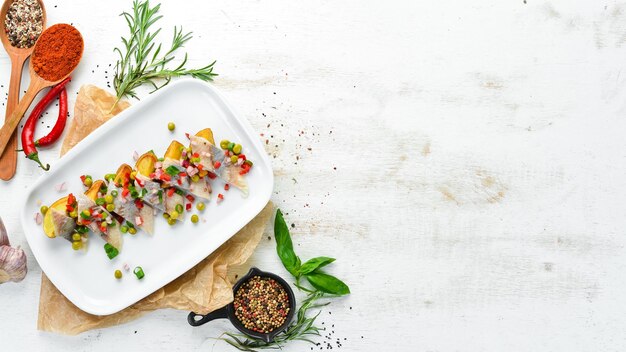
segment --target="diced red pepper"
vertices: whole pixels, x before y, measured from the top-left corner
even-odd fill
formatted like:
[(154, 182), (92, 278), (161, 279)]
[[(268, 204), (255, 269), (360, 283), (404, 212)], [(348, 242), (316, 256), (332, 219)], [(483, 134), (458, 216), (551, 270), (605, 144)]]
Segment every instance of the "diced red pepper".
[(221, 165), (221, 162), (217, 161), (216, 161), (213, 166), (214, 166), (215, 169), (219, 169)]
[(240, 154), (238, 157), (239, 159), (243, 159), (245, 161), (246, 160), (246, 156), (244, 154)]
[(202, 171), (204, 167), (203, 165), (199, 164), (196, 166), (199, 171)]
[(128, 188), (124, 188), (122, 191), (122, 197), (124, 197), (128, 196), (130, 192)]
[(207, 176), (211, 179), (215, 179), (217, 176), (217, 175), (211, 172), (208, 172)]
[(142, 200), (140, 199), (135, 199), (135, 205), (138, 209), (142, 209), (144, 206), (144, 204)]
[(171, 176), (168, 174), (165, 173), (161, 175), (161, 180), (166, 181), (171, 181)]
[(86, 175), (82, 175), (81, 177), (80, 175), (80, 179), (83, 184), (85, 183)]
[(182, 185), (182, 179), (179, 178), (177, 181), (177, 182), (179, 186)]
[(186, 205), (186, 209), (187, 211), (191, 211), (192, 207), (192, 204), (191, 203), (187, 203)]
[(174, 188), (170, 188), (166, 191), (168, 192), (166, 193), (168, 197), (172, 197), (175, 192), (175, 189)]
[(192, 203), (196, 200), (195, 199), (192, 195), (188, 194), (187, 193), (186, 198), (187, 200)]
[(223, 194), (219, 193), (221, 194), (218, 194), (218, 198), (222, 200), (224, 199), (224, 198)]
[(225, 190), (228, 191), (230, 187), (230, 185), (229, 184), (225, 184), (224, 187)]

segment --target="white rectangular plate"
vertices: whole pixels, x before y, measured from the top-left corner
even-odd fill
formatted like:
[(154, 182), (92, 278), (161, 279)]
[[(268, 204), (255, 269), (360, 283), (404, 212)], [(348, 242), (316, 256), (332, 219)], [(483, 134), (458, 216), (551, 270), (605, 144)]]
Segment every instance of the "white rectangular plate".
[[(261, 211), (270, 199), (273, 187), (273, 174), (269, 160), (257, 135), (246, 120), (236, 115), (212, 85), (195, 80), (180, 80), (151, 95), (129, 108), (98, 128), (57, 162), (51, 165), (51, 169), (32, 186), (24, 203), (21, 219), (26, 238), (36, 259), (53, 284), (75, 305), (86, 312), (97, 315), (108, 315), (119, 311), (140, 300), (184, 273), (209, 255), (239, 230)], [(109, 260), (103, 248), (104, 242), (98, 235), (90, 234), (88, 250), (73, 251), (69, 242), (61, 238), (48, 239), (41, 228), (34, 220), (34, 214), (39, 211), (38, 200), (47, 205), (71, 192), (77, 194), (84, 191), (79, 176), (85, 174), (92, 175), (95, 180), (115, 171), (123, 162), (134, 166), (133, 152), (143, 153), (152, 149), (160, 157), (174, 138), (187, 146), (186, 133), (193, 134), (206, 127), (212, 128), (217, 144), (221, 138), (239, 142), (244, 148), (244, 154), (255, 163), (252, 171), (246, 176), (250, 187), (250, 195), (246, 198), (235, 188), (224, 191), (224, 183), (218, 180), (213, 181), (213, 199), (208, 203), (197, 224), (192, 224), (189, 218), (196, 210), (186, 214), (186, 221), (170, 228), (159, 212), (156, 216), (155, 232), (152, 236), (140, 231), (135, 235), (125, 234), (123, 249), (115, 259)], [(139, 281), (131, 271), (137, 266), (141, 266), (146, 275)], [(54, 186), (63, 182), (68, 186), (65, 192), (56, 192)], [(114, 278), (115, 269), (121, 269), (124, 275), (120, 281)], [(220, 204), (216, 203), (217, 193), (224, 193), (225, 199)], [(177, 125), (174, 132), (168, 131), (167, 124), (171, 121)], [(132, 268), (128, 273), (122, 269), (125, 262)]]

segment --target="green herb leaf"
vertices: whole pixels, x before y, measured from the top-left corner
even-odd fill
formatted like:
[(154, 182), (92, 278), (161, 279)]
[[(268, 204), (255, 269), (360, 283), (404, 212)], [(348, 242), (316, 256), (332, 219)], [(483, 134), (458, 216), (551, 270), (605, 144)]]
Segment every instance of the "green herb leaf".
[(285, 268), (295, 277), (299, 277), (300, 260), (294, 252), (289, 230), (285, 222), (281, 211), (278, 209), (276, 214), (274, 228), (277, 253)]
[(305, 276), (309, 282), (313, 287), (322, 292), (338, 295), (345, 295), (350, 293), (349, 287), (345, 283), (339, 279), (331, 275), (326, 274), (321, 272), (313, 272)]
[(335, 261), (335, 258), (325, 257), (326, 256), (322, 256), (320, 257), (313, 258), (301, 265), (300, 270), (299, 269), (300, 274), (305, 275), (310, 273), (331, 263)]

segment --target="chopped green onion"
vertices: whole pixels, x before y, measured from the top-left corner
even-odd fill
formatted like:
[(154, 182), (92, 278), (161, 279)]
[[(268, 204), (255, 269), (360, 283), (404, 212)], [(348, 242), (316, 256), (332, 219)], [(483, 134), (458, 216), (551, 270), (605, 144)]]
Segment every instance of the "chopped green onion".
[(113, 180), (114, 179), (116, 175), (114, 174), (106, 174), (105, 176), (105, 180), (109, 181), (109, 182)]
[(79, 225), (77, 227), (76, 225), (75, 231), (80, 234), (84, 234), (88, 232), (89, 230), (89, 228), (87, 226)]
[(162, 203), (163, 201), (163, 191), (161, 190), (159, 190), (157, 194), (158, 194), (159, 203)]
[(133, 272), (137, 277), (138, 279), (142, 279), (145, 275), (143, 269), (139, 266), (135, 268)]
[(88, 220), (90, 218), (91, 214), (92, 213), (88, 210), (85, 210), (80, 213), (81, 218), (86, 219), (84, 220)]
[(175, 193), (182, 196), (183, 194), (184, 196), (184, 192), (182, 190), (178, 189), (177, 190), (176, 188)]
[(123, 233), (127, 233), (129, 229), (127, 226), (124, 225), (120, 227), (120, 231)]
[(131, 222), (127, 221), (126, 220), (126, 225), (130, 228), (134, 228), (134, 226)]
[(107, 203), (106, 202), (105, 198), (97, 198), (96, 200), (96, 204), (100, 206), (101, 206), (103, 205)]
[(145, 188), (143, 188), (141, 192), (141, 196), (142, 198), (145, 197), (145, 196), (148, 192), (149, 191)]
[(117, 190), (113, 190), (112, 189), (111, 194), (113, 197), (117, 197), (118, 196), (118, 192)]
[(116, 257), (119, 253), (118, 249), (117, 249), (110, 244), (109, 243), (105, 243), (104, 248), (107, 255), (109, 259), (112, 259)]
[(183, 206), (181, 204), (177, 204), (175, 207), (175, 209), (179, 214), (182, 213), (183, 213)]
[(180, 170), (176, 167), (172, 165), (168, 167), (167, 167), (165, 171), (169, 174), (169, 175), (174, 176), (178, 175), (180, 172)]

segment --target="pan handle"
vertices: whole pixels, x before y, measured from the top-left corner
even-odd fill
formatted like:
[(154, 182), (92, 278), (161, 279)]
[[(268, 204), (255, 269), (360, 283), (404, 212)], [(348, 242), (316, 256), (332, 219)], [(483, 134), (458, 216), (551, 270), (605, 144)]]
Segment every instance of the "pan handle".
[(208, 315), (203, 315), (197, 314), (191, 311), (188, 316), (188, 323), (192, 326), (196, 327), (204, 324), (210, 321), (217, 319), (221, 319), (228, 318), (228, 309), (227, 311), (228, 305), (221, 308), (207, 314)]

